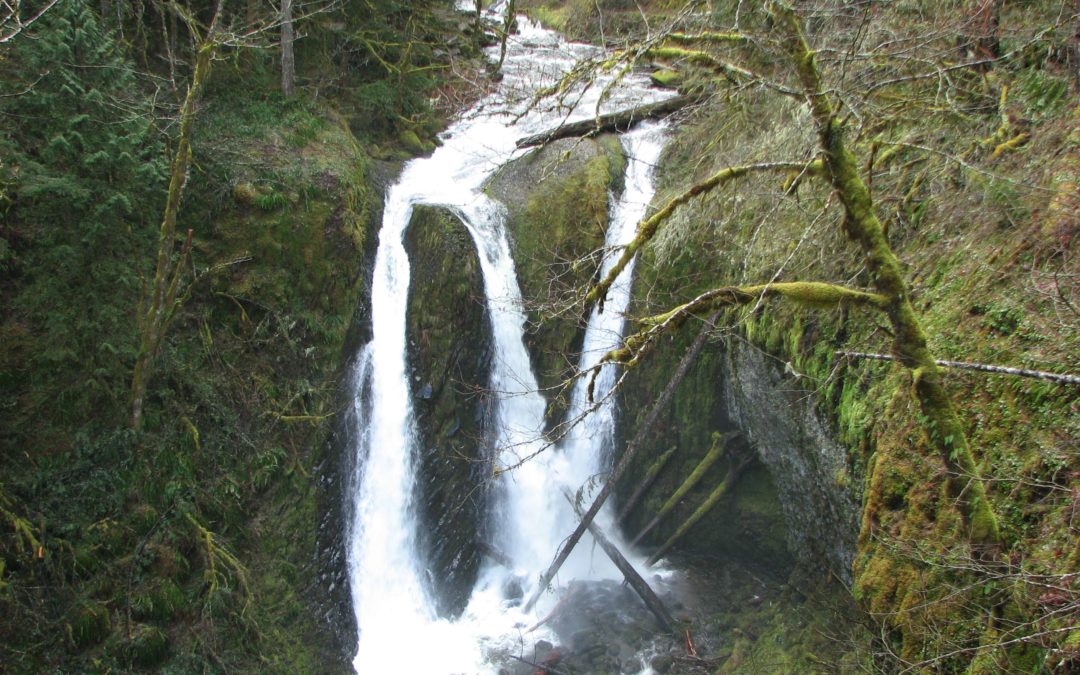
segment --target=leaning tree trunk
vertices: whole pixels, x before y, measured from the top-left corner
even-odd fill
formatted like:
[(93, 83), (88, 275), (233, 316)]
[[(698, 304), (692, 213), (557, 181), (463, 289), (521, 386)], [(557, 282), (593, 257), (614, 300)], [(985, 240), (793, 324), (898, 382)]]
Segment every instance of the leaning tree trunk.
[[(631, 587), (658, 621), (664, 630), (671, 632), (675, 626), (675, 622), (663, 603), (648, 584), (626, 559), (612, 542), (608, 538), (601, 528), (590, 520), (586, 526), (596, 542), (624, 577), (626, 584)], [(580, 519), (585, 515), (570, 491), (564, 488), (564, 494)]]
[[(180, 114), (180, 131), (172, 164), (165, 208), (159, 231), (159, 245), (154, 279), (141, 300), (138, 315), (140, 340), (132, 377), (131, 394), (132, 427), (137, 430), (141, 428), (144, 400), (154, 361), (175, 310), (181, 267), (173, 258), (176, 237), (177, 219), (191, 161), (191, 143), (198, 100), (210, 70), (213, 56), (217, 46), (216, 27), (221, 5), (219, 0), (217, 12), (206, 37), (198, 47), (193, 75)], [(190, 230), (180, 258), (185, 257), (191, 246), (192, 236)]]
[(506, 8), (506, 13), (500, 43), (500, 55), (498, 63), (496, 67), (496, 72), (500, 71), (505, 59), (507, 48), (507, 42), (515, 20), (516, 4), (515, 0), (508, 0)]
[(714, 313), (702, 328), (699, 334), (683, 356), (678, 366), (658, 398), (653, 403), (644, 421), (635, 435), (627, 445), (625, 451), (587, 511), (582, 515), (579, 523), (572, 534), (565, 540), (552, 563), (542, 575), (534, 593), (524, 605), (524, 611), (530, 611), (557, 573), (604, 504), (644, 443), (647, 436), (654, 428), (661, 413), (671, 400), (675, 391), (686, 375), (704, 347), (719, 313)]
[(800, 21), (792, 9), (778, 2), (770, 2), (768, 6), (777, 27), (783, 34), (785, 50), (793, 63), (810, 108), (824, 153), (824, 171), (845, 209), (844, 231), (863, 251), (867, 268), (877, 293), (884, 297), (883, 309), (889, 320), (893, 335), (893, 351), (900, 362), (912, 371), (912, 390), (919, 403), (930, 443), (940, 454), (951, 475), (950, 488), (959, 501), (972, 544), (995, 549), (1000, 542), (998, 521), (990, 505), (958, 413), (942, 382), (942, 371), (928, 347), (926, 334), (913, 308), (899, 262), (886, 238), (884, 229), (875, 212), (869, 190), (859, 174), (856, 160), (844, 140), (843, 127), (824, 86)]

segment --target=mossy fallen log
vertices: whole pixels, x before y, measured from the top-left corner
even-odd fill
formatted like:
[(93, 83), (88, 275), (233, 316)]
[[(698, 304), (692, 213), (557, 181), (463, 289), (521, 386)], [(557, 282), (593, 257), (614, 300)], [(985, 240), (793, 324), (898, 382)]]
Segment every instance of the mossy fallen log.
[(630, 543), (632, 547), (636, 545), (666, 517), (700, 481), (706, 473), (725, 453), (728, 441), (735, 436), (738, 432), (728, 432), (723, 434), (714, 433), (712, 446), (705, 456), (676, 490), (664, 503), (653, 518), (649, 522), (634, 538)]
[(685, 95), (668, 98), (657, 103), (643, 105), (626, 110), (600, 115), (594, 118), (564, 125), (521, 139), (516, 144), (519, 149), (541, 145), (564, 138), (585, 138), (608, 132), (624, 132), (646, 119), (653, 119), (669, 115), (699, 101), (700, 97)]
[(617, 523), (623, 524), (640, 501), (652, 486), (676, 451), (678, 447), (672, 447), (655, 460), (647, 469), (644, 477), (629, 499), (625, 502), (616, 519)]
[(730, 468), (724, 479), (713, 491), (709, 496), (679, 527), (658, 550), (652, 554), (646, 562), (646, 566), (652, 566), (668, 551), (699, 521), (708, 513), (731, 488), (746, 467), (750, 462), (750, 457), (745, 457)]

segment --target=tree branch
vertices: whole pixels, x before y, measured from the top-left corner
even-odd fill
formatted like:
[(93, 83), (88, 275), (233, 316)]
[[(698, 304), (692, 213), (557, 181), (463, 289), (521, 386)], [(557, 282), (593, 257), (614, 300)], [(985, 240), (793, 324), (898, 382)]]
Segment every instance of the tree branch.
[(599, 302), (602, 311), (606, 294), (611, 285), (640, 248), (654, 237), (660, 225), (670, 217), (677, 208), (693, 199), (733, 180), (751, 173), (767, 171), (799, 171), (809, 173), (819, 173), (823, 165), (820, 159), (808, 162), (804, 161), (792, 162), (771, 162), (751, 164), (725, 168), (673, 198), (659, 210), (638, 224), (636, 236), (624, 249), (619, 259), (604, 278), (591, 289), (586, 298), (586, 303)]
[[(1056, 382), (1065, 384), (1080, 385), (1080, 377), (1072, 375), (1054, 373), (1050, 372), (970, 362), (963, 362), (944, 360), (935, 360), (936, 365), (943, 367), (964, 370), (969, 370), (1017, 376)], [(887, 354), (837, 351), (835, 356), (856, 359), (860, 359), (884, 361), (898, 361), (899, 359), (895, 356)]]
[(662, 333), (678, 328), (689, 317), (708, 312), (715, 312), (727, 307), (753, 303), (763, 298), (781, 296), (808, 308), (829, 309), (841, 306), (866, 306), (884, 310), (886, 298), (880, 295), (847, 288), (843, 286), (821, 282), (780, 282), (740, 287), (724, 287), (708, 291), (690, 301), (661, 314), (639, 320), (646, 328), (626, 338), (623, 347), (610, 351), (601, 359), (601, 363), (614, 362), (633, 367)]

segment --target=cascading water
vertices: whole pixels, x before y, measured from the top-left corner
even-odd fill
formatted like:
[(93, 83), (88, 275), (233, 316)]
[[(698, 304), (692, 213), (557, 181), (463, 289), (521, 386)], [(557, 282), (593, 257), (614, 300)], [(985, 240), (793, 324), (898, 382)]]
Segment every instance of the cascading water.
[[(411, 161), (387, 195), (372, 283), (372, 340), (361, 349), (354, 368), (356, 467), (353, 483), (348, 553), (349, 577), (359, 636), (354, 666), (361, 673), (398, 671), (405, 654), (412, 672), (474, 673), (493, 670), (486, 654), (517, 645), (521, 625), (535, 623), (535, 617), (523, 616), (503, 595), (510, 577), (534, 581), (577, 522), (558, 486), (576, 490), (600, 470), (614, 426), (610, 401), (603, 402), (556, 447), (521, 462), (544, 448), (544, 406), (523, 340), (524, 313), (504, 224), (504, 208), (479, 190), (500, 165), (522, 153), (515, 146), (516, 139), (552, 127), (567, 118), (580, 119), (594, 115), (605, 81), (581, 92), (573, 111), (533, 108), (514, 123), (512, 94), (519, 100), (565, 73), (579, 58), (596, 52), (592, 47), (568, 44), (521, 17), (521, 31), (508, 50), (500, 93), (481, 102), (443, 135), (444, 144), (429, 157)], [(512, 559), (515, 570), (485, 566), (462, 617), (452, 621), (438, 617), (424, 583), (416, 536), (418, 525), (414, 504), (417, 433), (407, 377), (405, 314), (411, 272), (402, 239), (416, 204), (443, 205), (461, 216), (478, 250), (494, 346), (489, 387), (495, 395), (495, 461), (502, 467), (517, 466), (499, 477), (492, 520), (495, 543)], [(624, 142), (630, 161), (624, 194), (613, 211), (608, 236), (609, 248), (627, 242), (652, 195), (651, 171), (662, 146), (662, 129), (654, 125), (625, 135)], [(629, 266), (613, 289), (604, 314), (590, 317), (580, 367), (587, 368), (618, 342), (629, 291)], [(607, 93), (604, 109), (619, 109), (662, 97), (641, 78), (631, 75)], [(618, 576), (615, 571), (584, 553), (572, 557), (562, 574), (572, 577)], [(597, 377), (596, 397), (604, 400), (615, 376), (609, 367)], [(580, 416), (587, 408), (584, 384), (578, 383), (570, 412)]]

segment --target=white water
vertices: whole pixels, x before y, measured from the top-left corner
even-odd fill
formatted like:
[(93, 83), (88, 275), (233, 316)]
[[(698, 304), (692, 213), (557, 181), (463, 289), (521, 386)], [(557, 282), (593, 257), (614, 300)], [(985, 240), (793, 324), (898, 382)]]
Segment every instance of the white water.
[[(429, 157), (411, 161), (388, 193), (373, 274), (372, 297), (372, 339), (357, 356), (354, 373), (357, 456), (347, 555), (351, 590), (359, 637), (354, 666), (359, 673), (397, 672), (405, 662), (413, 673), (475, 673), (495, 670), (488, 657), (501, 650), (518, 654), (523, 627), (536, 623), (537, 616), (523, 616), (502, 594), (512, 572), (492, 566), (484, 567), (464, 614), (454, 622), (437, 617), (424, 585), (416, 543), (415, 482), (416, 429), (407, 377), (405, 318), (411, 268), (401, 240), (417, 203), (446, 206), (461, 216), (478, 249), (494, 345), (490, 388), (498, 394), (495, 411), (497, 466), (509, 467), (543, 448), (544, 404), (522, 339), (524, 320), (520, 292), (503, 223), (505, 209), (479, 190), (500, 165), (523, 153), (515, 148), (516, 139), (557, 125), (568, 110), (532, 110), (513, 125), (513, 100), (553, 81), (594, 48), (564, 43), (553, 33), (522, 21), (522, 30), (508, 50), (500, 92), (478, 104), (443, 135), (444, 144)], [(609, 401), (585, 419), (559, 448), (548, 449), (498, 479), (493, 520), (496, 544), (513, 559), (517, 575), (533, 584), (577, 521), (557, 486), (576, 490), (601, 470), (615, 425)], [(662, 146), (660, 129), (651, 126), (628, 134), (623, 143), (631, 156), (623, 198), (613, 210), (608, 246), (627, 242), (652, 195), (651, 171)], [(629, 266), (609, 297), (606, 313), (590, 318), (580, 367), (587, 368), (618, 342), (629, 292)], [(618, 576), (607, 560), (594, 559), (584, 542), (563, 568), (561, 579)], [(615, 87), (602, 109), (618, 109), (661, 97), (634, 75)], [(569, 119), (593, 116), (604, 81), (579, 95), (580, 100)], [(611, 386), (613, 374), (605, 368), (595, 387), (598, 401)], [(581, 414), (586, 406), (583, 383), (575, 391), (570, 409)], [(526, 637), (532, 642), (544, 636), (541, 630)]]

